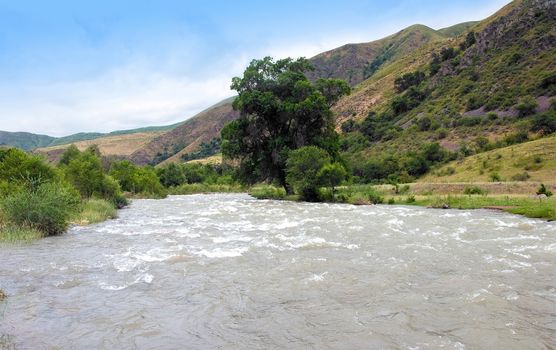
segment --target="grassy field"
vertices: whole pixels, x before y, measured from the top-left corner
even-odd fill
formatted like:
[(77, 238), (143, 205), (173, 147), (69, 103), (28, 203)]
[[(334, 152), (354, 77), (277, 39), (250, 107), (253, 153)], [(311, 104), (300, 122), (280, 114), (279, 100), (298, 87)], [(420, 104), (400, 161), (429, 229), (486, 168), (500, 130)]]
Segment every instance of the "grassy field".
[(418, 182), (423, 183), (432, 183), (485, 182), (492, 181), (497, 174), (499, 180), (508, 181), (520, 179), (526, 181), (555, 183), (556, 179), (556, 135), (504, 148), (497, 149), (471, 156), (461, 160), (451, 162), (421, 178)]

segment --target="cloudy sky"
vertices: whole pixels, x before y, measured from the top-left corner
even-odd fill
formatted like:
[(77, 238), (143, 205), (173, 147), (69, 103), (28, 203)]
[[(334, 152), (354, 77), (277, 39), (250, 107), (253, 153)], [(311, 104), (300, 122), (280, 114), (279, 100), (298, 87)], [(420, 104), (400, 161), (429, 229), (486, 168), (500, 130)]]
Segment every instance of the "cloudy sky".
[(78, 132), (103, 132), (154, 125), (165, 125), (185, 120), (201, 110), (233, 94), (229, 87), (231, 78), (240, 74), (251, 59), (267, 56), (286, 57), (311, 56), (347, 43), (371, 41), (393, 33), (415, 23), (421, 23), (437, 29), (461, 22), (485, 18), (506, 4), (509, 0), (421, 0), (386, 1), (370, 0), (308, 0), (252, 1), (126, 0), (35, 0), (0, 0), (0, 130), (29, 132), (60, 136)]

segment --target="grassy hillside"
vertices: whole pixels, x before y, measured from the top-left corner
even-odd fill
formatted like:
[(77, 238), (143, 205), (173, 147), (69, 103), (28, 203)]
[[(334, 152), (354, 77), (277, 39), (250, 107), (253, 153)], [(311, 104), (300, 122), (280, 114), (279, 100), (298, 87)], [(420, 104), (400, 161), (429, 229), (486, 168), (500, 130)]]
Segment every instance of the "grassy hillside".
[(438, 183), (471, 182), (487, 182), (498, 176), (498, 180), (511, 181), (556, 182), (556, 135), (550, 137), (489, 151), (471, 156), (461, 160), (453, 161), (431, 172), (426, 176), (420, 179), (419, 182)]
[[(380, 131), (371, 138), (356, 131), (349, 135), (348, 153), (352, 159), (365, 159), (403, 151), (415, 151), (424, 143), (437, 141), (451, 151), (456, 151), (482, 137), (494, 142), (517, 133), (529, 131), (532, 115), (548, 110), (556, 92), (556, 5), (552, 2), (527, 0), (513, 2), (489, 18), (471, 27), (473, 34), (463, 33), (456, 38), (426, 44), (412, 53), (383, 67), (368, 79), (357, 86), (352, 94), (339, 101), (334, 108), (339, 126), (349, 120), (359, 123), (370, 115), (371, 121), (375, 118), (375, 128)], [(396, 89), (395, 81), (408, 73), (421, 74), (421, 78), (410, 86)], [(529, 111), (521, 111), (527, 104)]]
[(382, 67), (416, 50), (429, 42), (441, 41), (446, 39), (448, 35), (441, 33), (423, 25), (413, 25), (397, 33), (390, 36), (373, 42), (356, 44), (349, 44), (323, 53), (311, 58), (311, 62), (315, 65), (315, 71), (308, 73), (309, 78), (313, 79), (320, 78), (337, 78), (346, 80), (350, 85), (354, 86), (371, 76)]
[(467, 32), (468, 31), (473, 27), (479, 23), (481, 23), (478, 21), (472, 21), (468, 22), (465, 22), (461, 23), (448, 27), (437, 30), (440, 34), (450, 37), (456, 37)]
[(184, 154), (193, 152), (204, 142), (209, 142), (214, 138), (220, 136), (220, 131), (225, 124), (237, 117), (237, 112), (233, 111), (232, 106), (233, 97), (220, 102), (192, 117), (174, 129), (155, 138), (145, 145), (131, 154), (130, 159), (139, 164), (158, 164), (165, 161), (180, 161), (180, 157)]
[[(138, 132), (136, 133), (108, 136), (100, 137), (95, 139), (75, 142), (72, 143), (81, 151), (92, 145), (97, 145), (104, 156), (128, 157), (142, 147), (143, 147), (155, 138), (163, 134), (163, 132)], [(59, 145), (36, 149), (35, 152), (43, 154), (46, 156), (49, 162), (54, 162), (58, 161), (65, 149), (70, 145), (65, 144), (63, 145)]]

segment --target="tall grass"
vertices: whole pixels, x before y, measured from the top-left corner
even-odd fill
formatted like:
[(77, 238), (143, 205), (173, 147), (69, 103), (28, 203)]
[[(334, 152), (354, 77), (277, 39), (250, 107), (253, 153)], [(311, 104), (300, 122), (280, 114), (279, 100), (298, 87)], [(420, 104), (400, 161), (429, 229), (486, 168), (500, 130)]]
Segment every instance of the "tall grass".
[(286, 198), (286, 191), (282, 188), (277, 187), (269, 185), (258, 185), (250, 189), (249, 194), (250, 195), (258, 199), (275, 199), (280, 200)]
[(67, 230), (69, 217), (74, 214), (77, 209), (80, 200), (78, 194), (72, 189), (61, 185), (57, 183), (46, 183), (41, 185), (36, 190), (28, 189), (14, 194), (6, 198), (2, 202), (2, 210), (7, 221), (20, 229), (7, 229), (11, 232), (10, 236), (22, 234), (21, 229), (27, 228), (43, 232), (45, 236), (59, 234)]
[(82, 204), (81, 209), (82, 210), (77, 213), (71, 219), (72, 222), (79, 225), (84, 225), (96, 223), (115, 218), (117, 217), (117, 211), (114, 205), (110, 202), (106, 200), (102, 199), (89, 199)]
[(28, 227), (24, 227), (12, 225), (2, 226), (0, 224), (0, 242), (11, 243), (22, 241), (29, 241), (41, 238), (45, 236), (44, 233), (36, 229)]
[(184, 195), (202, 193), (232, 193), (245, 192), (245, 188), (238, 184), (215, 184), (195, 183), (193, 184), (183, 184), (179, 186), (170, 188), (168, 192), (172, 195)]

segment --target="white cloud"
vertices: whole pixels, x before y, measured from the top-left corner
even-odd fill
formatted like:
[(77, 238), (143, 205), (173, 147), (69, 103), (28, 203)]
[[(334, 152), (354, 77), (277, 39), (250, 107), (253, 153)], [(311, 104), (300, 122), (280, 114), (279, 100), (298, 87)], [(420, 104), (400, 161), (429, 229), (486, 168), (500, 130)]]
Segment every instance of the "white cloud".
[(17, 131), (21, 130), (58, 136), (65, 135), (76, 132), (105, 132), (121, 129), (166, 124), (184, 120), (214, 103), (233, 94), (229, 89), (230, 82), (228, 74), (215, 74), (203, 79), (193, 79), (183, 76), (164, 75), (151, 71), (147, 66), (131, 65), (126, 67), (113, 70), (95, 78), (82, 81), (68, 81), (39, 85), (0, 87), (0, 130)]

